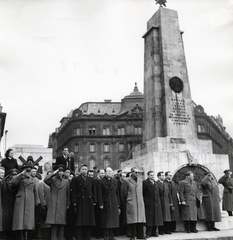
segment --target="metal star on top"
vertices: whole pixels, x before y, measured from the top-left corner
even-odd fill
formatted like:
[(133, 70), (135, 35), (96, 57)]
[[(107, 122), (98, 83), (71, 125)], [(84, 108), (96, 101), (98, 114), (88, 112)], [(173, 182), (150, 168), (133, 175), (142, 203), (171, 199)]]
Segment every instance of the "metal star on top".
[(160, 5), (161, 8), (163, 4), (166, 8), (166, 2), (168, 1), (164, 0), (156, 0), (156, 4), (158, 4)]

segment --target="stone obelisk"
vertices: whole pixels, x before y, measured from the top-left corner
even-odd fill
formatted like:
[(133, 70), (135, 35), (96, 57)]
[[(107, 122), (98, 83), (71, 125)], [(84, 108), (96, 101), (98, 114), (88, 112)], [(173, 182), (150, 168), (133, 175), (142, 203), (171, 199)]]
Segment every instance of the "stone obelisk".
[(183, 44), (182, 37), (182, 33), (179, 28), (178, 16), (176, 11), (160, 7), (158, 11), (152, 17), (148, 22), (147, 27), (147, 32), (144, 36), (145, 42), (144, 71), (144, 93), (145, 97), (144, 104), (144, 131), (143, 140), (146, 141), (150, 140), (156, 137), (167, 137), (165, 136), (184, 138), (197, 138), (196, 134), (193, 109), (189, 82)]
[(214, 174), (217, 180), (222, 175), (224, 170), (229, 168), (229, 164), (228, 155), (222, 155), (213, 154), (211, 140), (201, 140), (197, 138), (193, 106), (184, 49), (182, 35), (179, 25), (177, 12), (166, 8), (160, 7), (147, 23), (147, 31), (144, 35), (145, 46), (144, 61), (144, 113), (143, 120), (144, 124), (143, 137), (143, 144), (136, 146), (134, 150), (132, 159), (122, 163), (122, 168), (129, 168), (135, 166), (143, 168), (145, 175), (148, 170), (161, 171), (170, 171), (175, 175), (181, 178), (184, 176), (184, 172), (191, 168), (200, 177), (203, 172), (210, 171)]

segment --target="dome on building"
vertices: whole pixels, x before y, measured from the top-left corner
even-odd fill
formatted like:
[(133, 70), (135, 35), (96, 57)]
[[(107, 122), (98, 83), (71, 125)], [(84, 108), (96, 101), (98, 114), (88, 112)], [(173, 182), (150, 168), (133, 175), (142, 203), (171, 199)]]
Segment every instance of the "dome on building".
[(135, 81), (134, 91), (129, 94), (130, 95), (125, 96), (125, 98), (135, 98), (142, 97), (143, 99), (143, 94), (140, 92), (139, 91), (137, 85), (137, 84)]

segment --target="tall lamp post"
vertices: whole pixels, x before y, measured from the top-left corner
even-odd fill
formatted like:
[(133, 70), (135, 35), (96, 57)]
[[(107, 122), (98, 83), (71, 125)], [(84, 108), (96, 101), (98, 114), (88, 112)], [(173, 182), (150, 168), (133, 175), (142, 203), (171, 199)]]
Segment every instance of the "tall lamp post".
[[(3, 135), (5, 126), (6, 115), (7, 114), (2, 112), (2, 107), (0, 103), (0, 152), (1, 150), (1, 139)], [(1, 151), (0, 153), (0, 161), (1, 159)]]
[(5, 145), (4, 152), (6, 152), (7, 148), (7, 140), (8, 130), (5, 130)]

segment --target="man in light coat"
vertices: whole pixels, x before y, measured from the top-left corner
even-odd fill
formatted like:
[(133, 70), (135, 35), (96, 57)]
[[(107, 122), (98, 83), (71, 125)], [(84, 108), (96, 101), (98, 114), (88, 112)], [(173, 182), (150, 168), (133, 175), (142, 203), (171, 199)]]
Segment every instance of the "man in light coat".
[(13, 219), (12, 230), (15, 230), (20, 231), (21, 239), (27, 239), (28, 237), (28, 233), (35, 229), (35, 206), (38, 205), (39, 201), (38, 195), (36, 192), (36, 186), (34, 181), (31, 176), (31, 168), (26, 168), (24, 171), (13, 177), (11, 182), (13, 187), (18, 187), (18, 191), (15, 197), (16, 197), (14, 209)]
[(180, 182), (179, 187), (179, 194), (182, 207), (181, 212), (181, 217), (185, 224), (185, 228), (187, 233), (193, 232), (196, 233), (198, 232), (196, 228), (197, 218), (197, 207), (198, 191), (196, 182), (194, 180), (194, 174), (190, 171), (189, 170), (186, 174), (186, 179)]
[(124, 181), (122, 185), (121, 193), (122, 201), (125, 202), (126, 210), (126, 216), (127, 224), (129, 224), (131, 228), (131, 240), (135, 240), (137, 235), (138, 240), (139, 239), (145, 239), (143, 228), (143, 225), (144, 227), (146, 221), (145, 216), (145, 210), (143, 196), (143, 181), (138, 176), (138, 172), (139, 174), (138, 168), (135, 167), (131, 169), (131, 176)]
[(69, 207), (70, 200), (69, 199), (70, 193), (68, 180), (64, 179), (63, 176), (64, 172), (64, 168), (60, 167), (53, 173), (49, 175), (48, 174), (44, 180), (44, 181), (49, 187), (50, 185), (50, 202), (48, 206), (48, 210), (45, 224), (51, 224), (51, 240), (63, 240), (64, 238), (64, 225), (66, 225), (66, 218), (67, 210)]

